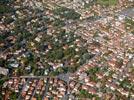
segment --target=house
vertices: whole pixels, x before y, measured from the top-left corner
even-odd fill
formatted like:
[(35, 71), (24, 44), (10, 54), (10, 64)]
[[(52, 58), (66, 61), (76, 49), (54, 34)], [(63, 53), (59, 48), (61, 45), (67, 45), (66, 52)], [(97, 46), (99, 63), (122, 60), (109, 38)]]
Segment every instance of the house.
[(89, 77), (85, 77), (84, 81), (85, 79), (85, 83), (89, 82), (90, 81)]
[(96, 83), (94, 82), (88, 82), (85, 84), (92, 87), (96, 86)]
[(89, 86), (85, 85), (82, 85), (82, 89), (87, 90), (89, 90)]
[(88, 93), (95, 94), (96, 94), (96, 90), (93, 88), (89, 88), (88, 91)]
[(30, 99), (30, 96), (28, 95), (26, 95), (25, 99), (28, 100)]
[(4, 27), (6, 26), (0, 23), (0, 30), (5, 30), (6, 27)]
[(76, 83), (73, 81), (70, 83), (70, 87), (73, 88), (74, 88)]
[(125, 91), (123, 88), (118, 88), (120, 89), (117, 89), (121, 94), (127, 96), (128, 98), (129, 92)]
[(9, 80), (8, 83), (11, 84), (13, 83), (13, 80)]
[(41, 40), (38, 36), (37, 38), (36, 36), (35, 41), (40, 42)]
[(114, 91), (116, 88), (117, 90), (117, 85), (115, 84), (110, 84), (110, 89)]
[(103, 78), (103, 74), (101, 73), (96, 73), (96, 75), (98, 79), (102, 79)]
[(63, 96), (63, 95), (59, 93), (57, 97), (62, 98)]
[(31, 100), (37, 100), (34, 96)]
[(49, 100), (48, 97), (45, 97), (44, 100)]
[(0, 74), (5, 75), (7, 75), (9, 72), (9, 70), (5, 68), (1, 67), (0, 68)]
[(9, 65), (12, 67), (16, 68), (20, 65), (18, 63), (13, 63)]

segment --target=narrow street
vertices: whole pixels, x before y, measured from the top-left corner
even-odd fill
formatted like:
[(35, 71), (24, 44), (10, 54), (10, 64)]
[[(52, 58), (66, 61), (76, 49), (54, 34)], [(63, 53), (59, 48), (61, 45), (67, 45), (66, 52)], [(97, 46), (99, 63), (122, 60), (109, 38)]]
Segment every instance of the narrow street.
[(47, 78), (47, 81), (45, 85), (46, 85), (45, 88), (44, 94), (42, 100), (44, 100), (47, 95), (47, 92), (49, 88), (49, 82), (50, 78)]

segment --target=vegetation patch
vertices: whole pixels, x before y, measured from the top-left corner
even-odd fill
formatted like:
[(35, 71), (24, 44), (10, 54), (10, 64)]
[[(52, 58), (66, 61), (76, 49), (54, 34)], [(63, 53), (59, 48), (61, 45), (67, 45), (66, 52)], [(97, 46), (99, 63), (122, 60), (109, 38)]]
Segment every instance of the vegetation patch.
[(97, 0), (97, 4), (98, 3), (101, 5), (108, 6), (112, 6), (117, 4), (117, 0)]
[(132, 19), (126, 18), (125, 20), (125, 24), (126, 30), (133, 34), (134, 34), (134, 21)]
[(79, 19), (81, 15), (79, 13), (75, 12), (75, 10), (64, 7), (58, 7), (60, 8), (56, 8), (54, 11), (54, 14), (59, 15), (63, 18), (68, 19), (73, 19), (71, 20)]
[(85, 90), (80, 90), (79, 95), (80, 98), (95, 98), (95, 100), (96, 100), (100, 99), (95, 95), (89, 93)]

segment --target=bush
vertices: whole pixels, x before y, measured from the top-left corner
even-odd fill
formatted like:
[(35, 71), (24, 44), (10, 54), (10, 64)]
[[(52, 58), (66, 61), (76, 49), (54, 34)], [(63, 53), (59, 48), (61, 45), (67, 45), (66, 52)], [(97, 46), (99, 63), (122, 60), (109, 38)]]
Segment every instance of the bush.
[(14, 0), (0, 0), (0, 4), (6, 4), (14, 2)]
[(54, 22), (54, 26), (56, 26), (61, 27), (65, 25), (64, 21), (60, 20), (61, 19), (56, 19)]
[(13, 12), (15, 10), (11, 7), (6, 5), (0, 5), (0, 14), (9, 13)]
[(6, 17), (5, 19), (5, 23), (8, 24), (9, 24), (14, 21), (14, 19), (10, 17)]

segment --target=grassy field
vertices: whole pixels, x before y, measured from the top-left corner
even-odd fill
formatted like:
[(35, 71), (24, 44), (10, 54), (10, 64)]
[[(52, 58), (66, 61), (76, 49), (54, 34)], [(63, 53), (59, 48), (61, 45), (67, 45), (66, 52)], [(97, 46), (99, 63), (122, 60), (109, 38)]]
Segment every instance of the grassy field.
[(108, 6), (112, 6), (117, 4), (117, 0), (97, 0), (97, 4), (98, 3), (102, 5)]

